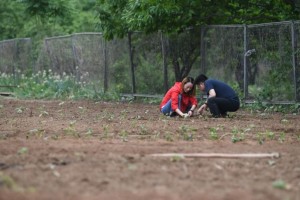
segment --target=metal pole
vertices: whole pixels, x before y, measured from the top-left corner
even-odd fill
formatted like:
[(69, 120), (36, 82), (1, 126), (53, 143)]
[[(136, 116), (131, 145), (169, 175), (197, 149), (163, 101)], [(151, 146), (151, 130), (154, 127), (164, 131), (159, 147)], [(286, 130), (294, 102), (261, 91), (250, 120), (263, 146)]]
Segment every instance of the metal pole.
[(297, 74), (298, 76), (296, 65), (297, 65), (296, 58), (297, 60), (296, 55), (296, 49), (297, 43), (296, 45), (297, 40), (296, 42), (295, 31), (295, 26), (293, 21), (291, 21), (291, 30), (292, 46), (292, 56), (293, 72), (294, 89), (295, 101), (295, 102), (299, 101), (299, 99), (297, 93), (298, 86), (297, 81)]
[(104, 55), (104, 93), (107, 92), (108, 88), (108, 68), (107, 53), (107, 44), (106, 40), (102, 37), (102, 40), (104, 44), (104, 53), (103, 51)]
[(201, 64), (200, 73), (205, 73), (203, 74), (207, 73), (205, 71), (205, 60), (206, 56), (205, 51), (205, 40), (204, 42), (205, 31), (206, 27), (202, 26), (201, 29), (201, 36), (200, 43), (201, 41), (200, 46), (200, 52)]
[(248, 87), (247, 72), (247, 55), (246, 55), (248, 47), (248, 43), (247, 39), (248, 41), (247, 32), (247, 25), (244, 25), (244, 100), (246, 100), (248, 96)]

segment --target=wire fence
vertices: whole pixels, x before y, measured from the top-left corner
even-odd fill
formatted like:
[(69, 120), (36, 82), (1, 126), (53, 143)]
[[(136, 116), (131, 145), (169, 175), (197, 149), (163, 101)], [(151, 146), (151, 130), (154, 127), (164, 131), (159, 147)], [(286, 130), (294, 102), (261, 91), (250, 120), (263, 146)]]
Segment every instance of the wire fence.
[(221, 25), (197, 27), (176, 35), (166, 35), (159, 32), (148, 35), (137, 33), (128, 34), (127, 38), (106, 41), (100, 33), (82, 33), (65, 36), (46, 38), (37, 54), (36, 59), (32, 59), (32, 47), (30, 38), (9, 40), (0, 42), (0, 72), (14, 74), (16, 78), (30, 69), (34, 74), (39, 71), (50, 70), (61, 75), (75, 75), (78, 82), (93, 82), (98, 91), (114, 91), (136, 95), (163, 95), (174, 83), (179, 77), (190, 76), (195, 77), (200, 73), (204, 73), (209, 77), (218, 79), (228, 83), (238, 90), (243, 100), (248, 101), (258, 100), (277, 102), (300, 102), (300, 73), (298, 57), (299, 57), (300, 21), (289, 21), (263, 24), (242, 25)]

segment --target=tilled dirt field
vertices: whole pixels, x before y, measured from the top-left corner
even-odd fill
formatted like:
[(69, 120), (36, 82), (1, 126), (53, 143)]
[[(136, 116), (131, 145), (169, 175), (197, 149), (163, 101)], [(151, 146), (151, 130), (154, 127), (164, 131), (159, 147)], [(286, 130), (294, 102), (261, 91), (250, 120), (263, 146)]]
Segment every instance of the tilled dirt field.
[[(14, 200), (35, 199), (41, 200), (60, 199), (64, 200), (123, 199), (139, 200), (166, 199), (195, 199), (210, 200), (217, 199), (240, 200), (300, 200), (300, 114), (291, 114), (254, 112), (243, 110), (230, 114), (229, 118), (216, 119), (205, 116), (198, 116), (187, 119), (164, 117), (158, 110), (158, 105), (131, 103), (81, 101), (26, 101), (10, 99), (0, 99), (0, 199)], [(172, 156), (168, 157), (156, 157), (151, 154), (174, 153), (205, 153), (209, 155), (213, 153), (259, 155), (263, 153), (268, 155), (275, 152), (279, 153), (280, 157), (254, 158), (213, 158)]]

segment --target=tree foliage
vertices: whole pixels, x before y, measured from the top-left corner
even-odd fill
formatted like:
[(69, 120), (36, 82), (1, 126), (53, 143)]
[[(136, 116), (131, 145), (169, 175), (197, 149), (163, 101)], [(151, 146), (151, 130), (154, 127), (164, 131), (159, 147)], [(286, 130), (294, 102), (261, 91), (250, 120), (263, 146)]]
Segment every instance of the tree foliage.
[(205, 24), (230, 24), (257, 23), (299, 19), (299, 9), (297, 1), (287, 0), (251, 0), (247, 1), (227, 0), (220, 1), (214, 0), (108, 0), (98, 0), (97, 5), (99, 16), (99, 24), (106, 37), (110, 39), (114, 37), (124, 37), (128, 31), (142, 31), (146, 33), (151, 33), (160, 30), (167, 33), (180, 32), (187, 28)]
[[(292, 20), (296, 20), (300, 18), (300, 4), (298, 0), (250, 0), (246, 1), (242, 0), (189, 0), (11, 0), (9, 1), (0, 1), (0, 26), (1, 30), (0, 35), (1, 40), (19, 37), (30, 37), (36, 39), (41, 40), (45, 37), (68, 34), (76, 32), (87, 32), (98, 31), (102, 32), (107, 39), (120, 38), (126, 37), (129, 32), (139, 31), (148, 34), (160, 31), (170, 36), (168, 43), (170, 48), (178, 48), (179, 41), (175, 38), (184, 38), (180, 34), (191, 27), (196, 27), (201, 25), (222, 24), (248, 24)], [(187, 39), (183, 40), (179, 47), (184, 47), (185, 51), (184, 53), (173, 52), (170, 56), (170, 62), (173, 66), (177, 81), (189, 73), (191, 67), (199, 54), (193, 44), (185, 46)]]

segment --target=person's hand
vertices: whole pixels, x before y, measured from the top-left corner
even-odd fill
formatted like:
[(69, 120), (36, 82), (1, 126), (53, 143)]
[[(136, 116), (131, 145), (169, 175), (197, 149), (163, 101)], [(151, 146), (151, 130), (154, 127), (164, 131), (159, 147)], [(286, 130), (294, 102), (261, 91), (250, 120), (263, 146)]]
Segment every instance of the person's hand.
[(187, 113), (183, 113), (182, 117), (185, 118), (189, 117), (189, 114)]
[(198, 110), (198, 112), (201, 116), (206, 109), (207, 109), (207, 105), (205, 104), (203, 104)]
[(193, 114), (193, 111), (189, 110), (188, 113), (188, 114), (190, 118)]

